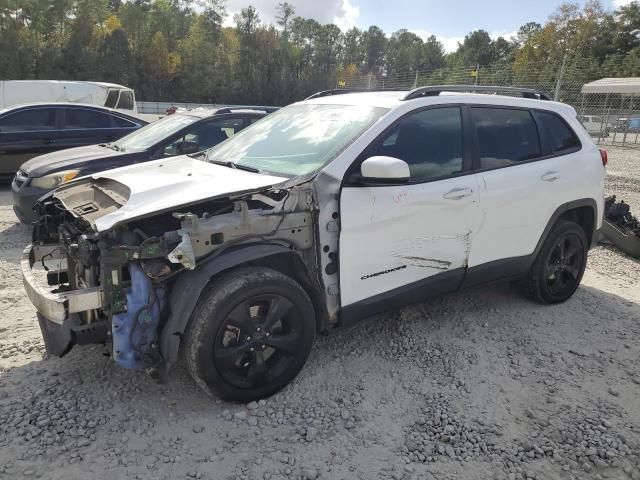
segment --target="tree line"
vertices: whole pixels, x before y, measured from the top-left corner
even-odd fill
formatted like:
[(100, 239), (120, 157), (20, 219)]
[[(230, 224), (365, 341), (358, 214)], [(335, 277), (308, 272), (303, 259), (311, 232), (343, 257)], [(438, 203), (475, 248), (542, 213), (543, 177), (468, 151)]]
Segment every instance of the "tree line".
[(370, 74), (392, 78), (417, 78), (416, 72), (433, 72), (433, 80), (446, 82), (448, 73), (456, 68), (505, 64), (513, 75), (526, 75), (544, 65), (553, 76), (561, 65), (586, 65), (585, 81), (606, 75), (640, 76), (640, 3), (633, 2), (612, 12), (605, 10), (597, 0), (590, 0), (583, 6), (565, 2), (542, 24), (531, 22), (521, 26), (514, 38), (492, 38), (484, 29), (470, 32), (452, 53), (446, 53), (441, 42), (434, 36), (423, 39), (405, 28), (388, 35), (378, 26), (342, 31), (334, 24), (321, 24), (315, 20), (298, 16), (293, 5), (287, 2), (275, 3), (276, 24), (263, 23), (255, 7), (248, 6), (233, 17), (234, 27), (224, 26), (228, 13), (222, 0), (0, 0), (0, 77), (4, 79), (54, 79), (107, 81), (126, 85), (135, 89), (138, 100), (215, 103), (284, 105), (316, 91), (335, 87), (353, 76)]

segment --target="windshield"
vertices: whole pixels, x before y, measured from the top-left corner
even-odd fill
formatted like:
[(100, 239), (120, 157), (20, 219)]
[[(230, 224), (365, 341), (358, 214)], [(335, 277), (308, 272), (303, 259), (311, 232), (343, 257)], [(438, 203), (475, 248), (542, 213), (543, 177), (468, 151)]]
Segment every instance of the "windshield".
[(232, 138), (209, 151), (206, 161), (217, 162), (229, 162), (263, 171), (292, 177), (306, 174), (315, 171), (340, 152), (387, 111), (383, 108), (363, 106), (302, 104), (288, 107), (266, 117), (259, 122), (237, 134)]
[(170, 136), (185, 127), (199, 120), (200, 118), (186, 115), (176, 115), (163, 118), (149, 124), (125, 136), (113, 144), (121, 150), (139, 151), (147, 149)]

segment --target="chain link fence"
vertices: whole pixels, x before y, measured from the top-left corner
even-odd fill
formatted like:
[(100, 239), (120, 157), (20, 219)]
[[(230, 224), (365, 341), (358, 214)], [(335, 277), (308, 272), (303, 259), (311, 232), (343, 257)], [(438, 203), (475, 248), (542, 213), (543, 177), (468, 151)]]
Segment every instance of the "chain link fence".
[(605, 68), (588, 65), (554, 64), (542, 62), (520, 66), (513, 63), (501, 63), (483, 66), (463, 67), (450, 67), (401, 73), (390, 73), (384, 72), (337, 77), (336, 88), (387, 89), (408, 89), (430, 85), (478, 85), (509, 86), (535, 89), (547, 93), (550, 97), (573, 106), (576, 110), (586, 128), (598, 144), (627, 146), (640, 148), (640, 94), (582, 94), (583, 84), (605, 77), (620, 77), (619, 71), (614, 68)]

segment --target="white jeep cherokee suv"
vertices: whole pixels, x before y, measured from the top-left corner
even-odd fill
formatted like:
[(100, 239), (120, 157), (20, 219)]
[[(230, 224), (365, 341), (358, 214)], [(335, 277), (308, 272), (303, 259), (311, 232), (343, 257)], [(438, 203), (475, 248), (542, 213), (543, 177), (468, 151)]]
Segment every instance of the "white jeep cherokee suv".
[(606, 154), (597, 149), (570, 106), (552, 102), (539, 92), (498, 87), (421, 87), (410, 92), (322, 92), (274, 113), (207, 152), (202, 158), (182, 156), (112, 170), (69, 182), (37, 203), (41, 217), (22, 261), (25, 288), (35, 307), (48, 351), (62, 356), (75, 344), (111, 342), (114, 361), (127, 368), (146, 368), (164, 378), (182, 351), (194, 380), (204, 389), (227, 399), (250, 400), (273, 394), (293, 379), (306, 361), (315, 335), (373, 314), (467, 287), (500, 279), (520, 280), (525, 295), (544, 304), (566, 301), (581, 283), (589, 248), (601, 224)]

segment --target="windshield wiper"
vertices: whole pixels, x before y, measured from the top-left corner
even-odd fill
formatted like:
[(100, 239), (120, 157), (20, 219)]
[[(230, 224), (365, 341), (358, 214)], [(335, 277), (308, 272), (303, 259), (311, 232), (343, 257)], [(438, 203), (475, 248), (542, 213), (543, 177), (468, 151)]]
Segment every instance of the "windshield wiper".
[(260, 173), (259, 169), (253, 168), (255, 167), (250, 167), (245, 165), (237, 164), (233, 162), (229, 161), (213, 160), (208, 160), (209, 163), (211, 163), (224, 166), (235, 169), (238, 169), (251, 172), (254, 173)]

